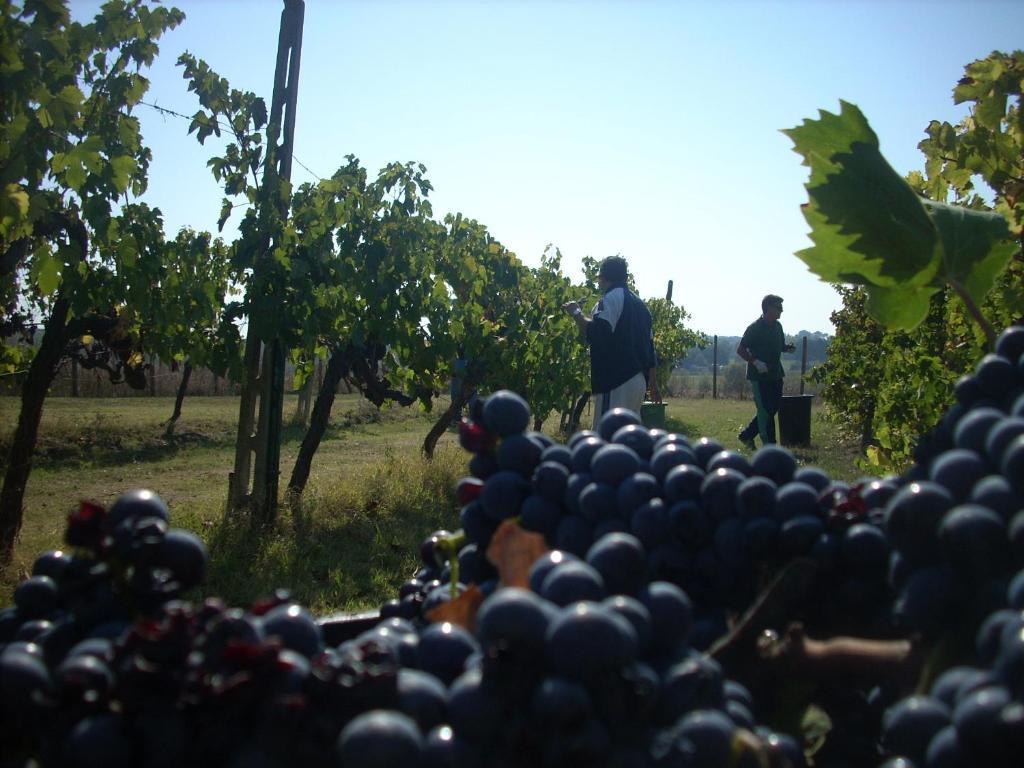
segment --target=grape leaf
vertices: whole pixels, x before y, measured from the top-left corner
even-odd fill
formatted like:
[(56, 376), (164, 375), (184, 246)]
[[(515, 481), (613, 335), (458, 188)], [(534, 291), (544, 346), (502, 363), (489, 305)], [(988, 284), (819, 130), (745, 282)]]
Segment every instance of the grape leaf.
[(858, 107), (841, 101), (841, 114), (835, 115), (822, 110), (820, 120), (805, 120), (801, 126), (785, 131), (811, 171), (807, 188), (811, 203), (804, 206), (804, 215), (812, 229), (810, 236), (816, 246), (796, 254), (825, 280), (892, 287), (905, 284), (925, 285), (931, 282), (939, 263), (938, 235), (919, 197), (881, 155), (877, 138)]
[(938, 288), (931, 286), (891, 288), (875, 286), (868, 286), (867, 291), (866, 310), (872, 317), (891, 328), (910, 329), (917, 327), (927, 316), (931, 296), (937, 292)]
[(37, 283), (40, 292), (44, 297), (53, 293), (59, 285), (63, 265), (57, 256), (48, 252), (37, 252), (32, 265), (32, 275)]
[(806, 186), (810, 201), (802, 207), (815, 246), (796, 253), (823, 281), (866, 286), (868, 313), (882, 324), (894, 329), (912, 329), (926, 318), (931, 296), (947, 282), (964, 291), (979, 304), (1014, 250), (1006, 220), (999, 214), (921, 199), (911, 186), (890, 167), (879, 151), (877, 138), (857, 106), (842, 101), (839, 116), (821, 110), (820, 120), (805, 120), (801, 126), (784, 131), (811, 170)]
[(136, 161), (131, 155), (123, 155), (113, 158), (110, 162), (110, 166), (112, 170), (113, 184), (116, 190), (120, 193), (124, 193), (128, 186), (132, 174), (136, 168)]
[(29, 209), (29, 196), (19, 185), (11, 183), (6, 185), (0, 197), (0, 235), (9, 240), (13, 240), (29, 232), (27, 221)]
[(427, 619), (432, 623), (442, 623), (447, 622), (461, 626), (470, 631), (474, 631), (475, 627), (476, 616), (485, 596), (476, 584), (472, 584), (461, 594), (452, 600), (443, 602), (431, 610), (427, 615)]
[(976, 303), (980, 304), (994, 282), (997, 276), (1016, 249), (1016, 245), (1009, 239), (1010, 233), (1007, 221), (1001, 214), (926, 201), (925, 206), (937, 228), (943, 245), (943, 272), (947, 280), (959, 282)]
[(493, 535), (486, 553), (487, 559), (497, 568), (501, 586), (529, 588), (529, 570), (535, 561), (548, 550), (547, 546), (542, 535), (524, 530), (514, 520), (508, 519), (501, 523)]

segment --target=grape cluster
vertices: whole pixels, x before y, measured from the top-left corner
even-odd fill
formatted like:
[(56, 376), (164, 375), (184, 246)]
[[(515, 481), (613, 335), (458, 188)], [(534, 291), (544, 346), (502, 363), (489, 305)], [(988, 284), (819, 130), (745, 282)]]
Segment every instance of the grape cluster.
[[(1012, 766), (1024, 743), (1024, 328), (1013, 326), (956, 390), (957, 403), (920, 445), (914, 466), (905, 475), (840, 483), (771, 444), (746, 457), (714, 441), (647, 428), (629, 411), (611, 410), (594, 431), (580, 431), (563, 444), (529, 429), (530, 406), (513, 392), (500, 391), (480, 400), (460, 427), (460, 442), (470, 453), (469, 474), (456, 485), (462, 528), (432, 533), (421, 545), (422, 565), (368, 625), (328, 643), (327, 628), (281, 590), (245, 611), (212, 599), (194, 605), (184, 595), (202, 581), (208, 556), (197, 537), (169, 528), (167, 506), (149, 491), (126, 493), (108, 510), (86, 504), (68, 520), (67, 541), (74, 553), (44, 553), (15, 594), (15, 606), (0, 612), (0, 766), (398, 766), (779, 766)], [(782, 710), (803, 684), (735, 640), (767, 604), (779, 622), (799, 620), (808, 634), (910, 640), (921, 663), (911, 686), (855, 678), (820, 680), (814, 700), (832, 720), (824, 748), (809, 749)], [(511, 585), (509, 566), (492, 552), (509, 519), (544, 544)], [(797, 563), (808, 577), (784, 582), (785, 601), (766, 600)]]
[(336, 748), (334, 736), (353, 711), (327, 705), (334, 697), (349, 701), (346, 690), (373, 691), (394, 675), (378, 666), (375, 648), (354, 648), (347, 656), (325, 655), (320, 623), (281, 591), (248, 610), (230, 609), (216, 598), (194, 605), (182, 597), (203, 581), (209, 559), (205, 546), (193, 533), (169, 527), (167, 505), (149, 490), (126, 492), (108, 509), (87, 503), (69, 517), (65, 539), (73, 552), (53, 551), (37, 557), (31, 576), (16, 587), (13, 607), (0, 611), (0, 766), (215, 766), (270, 765), (297, 756), (310, 765), (331, 765)]
[[(631, 595), (649, 581), (665, 581), (681, 586), (693, 604), (694, 622), (690, 643), (704, 651), (727, 632), (729, 617), (744, 610), (785, 563), (802, 557), (814, 561), (820, 574), (813, 587), (818, 598), (805, 601), (816, 612), (801, 617), (813, 630), (828, 631), (887, 627), (889, 541), (883, 529), (882, 509), (899, 487), (897, 478), (865, 478), (852, 485), (833, 481), (815, 467), (799, 467), (791, 452), (777, 445), (766, 445), (748, 457), (706, 437), (698, 439), (642, 426), (635, 413), (614, 408), (603, 417), (596, 431), (578, 431), (564, 446), (539, 433), (524, 431), (530, 419), (528, 404), (512, 392), (496, 392), (461, 427), (461, 444), (472, 453), (471, 476), (461, 479), (456, 492), (462, 507), (458, 572), (462, 581), (492, 588), (496, 574), (482, 556), (500, 522), (514, 517), (523, 528), (542, 534), (549, 546), (581, 560), (597, 572), (601, 593)], [(417, 614), (417, 602), (427, 598), (411, 583), (404, 586), (401, 604), (386, 608), (410, 618)], [(431, 580), (449, 580), (449, 571), (436, 568), (421, 575)], [(433, 543), (425, 543), (424, 562), (433, 565)], [(444, 540), (451, 534), (439, 530), (432, 540)]]
[(994, 353), (984, 356), (973, 372), (955, 385), (956, 403), (919, 445), (914, 467), (885, 510), (886, 531), (893, 546), (889, 578), (896, 592), (894, 619), (903, 630), (931, 640), (936, 672), (919, 693), (896, 701), (884, 713), (882, 743), (891, 760), (885, 765), (908, 768), (1007, 767), (1019, 765), (1024, 749), (1024, 458), (1024, 327), (1014, 326), (1001, 333)]

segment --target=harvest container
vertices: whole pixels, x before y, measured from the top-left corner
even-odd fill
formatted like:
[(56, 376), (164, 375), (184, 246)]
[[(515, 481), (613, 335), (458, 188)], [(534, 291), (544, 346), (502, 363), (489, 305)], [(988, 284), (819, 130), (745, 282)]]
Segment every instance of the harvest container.
[(784, 446), (797, 445), (809, 445), (811, 436), (811, 402), (814, 395), (795, 395), (781, 397), (778, 414), (780, 441)]

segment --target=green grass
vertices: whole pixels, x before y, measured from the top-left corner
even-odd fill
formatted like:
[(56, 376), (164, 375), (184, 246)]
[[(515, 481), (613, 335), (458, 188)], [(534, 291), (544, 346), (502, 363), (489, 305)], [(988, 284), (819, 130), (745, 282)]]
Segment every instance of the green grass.
[(319, 614), (377, 608), (385, 600), (396, 595), (398, 585), (419, 567), (419, 544), (428, 533), (440, 527), (453, 529), (459, 525), (454, 493), (455, 483), (465, 471), (465, 454), (455, 446), (446, 445), (429, 464), (409, 452), (386, 449), (378, 462), (366, 466), (358, 477), (337, 482), (289, 509), (285, 507), (272, 530), (253, 529), (246, 521), (223, 517), (209, 525), (207, 538), (212, 558), (207, 590), (234, 604), (245, 604), (280, 587), (288, 588), (302, 604)]
[[(225, 397), (188, 397), (174, 436), (165, 438), (163, 424), (173, 408), (173, 398), (48, 399), (43, 417), (34, 468), (26, 491), (24, 523), (12, 563), (0, 573), (0, 605), (10, 604), (10, 594), (40, 552), (61, 547), (66, 516), (82, 498), (108, 505), (123, 491), (143, 486), (155, 490), (170, 504), (173, 525), (196, 531), (210, 546), (212, 565), (205, 589), (235, 605), (245, 605), (279, 587), (289, 588), (304, 605), (321, 614), (366, 609), (394, 596), (398, 586), (417, 566), (419, 541), (433, 529), (459, 525), (453, 485), (466, 471), (468, 456), (459, 449), (451, 431), (442, 437), (433, 463), (423, 460), (418, 450), (435, 416), (410, 408), (375, 409), (356, 395), (336, 400), (331, 426), (314, 460), (309, 484), (300, 504), (283, 510), (271, 529), (253, 529), (245, 518), (224, 512), (228, 473), (232, 469), (238, 399)], [(729, 448), (740, 449), (736, 434), (754, 413), (751, 401), (705, 400), (669, 400), (666, 410), (668, 428), (692, 437), (713, 436)], [(800, 463), (822, 467), (833, 478), (851, 480), (858, 476), (855, 447), (813, 409), (811, 446), (793, 449)], [(18, 400), (0, 397), (0, 455), (5, 455), (17, 417)], [(287, 426), (282, 447), (282, 485), (287, 481), (303, 432), (298, 426)], [(294, 416), (295, 398), (286, 399), (285, 422)], [(549, 432), (557, 420), (551, 417), (545, 425)]]
[[(672, 399), (667, 402), (666, 413), (667, 428), (693, 438), (706, 436), (715, 438), (727, 448), (747, 452), (738, 439), (738, 434), (754, 415), (755, 407), (752, 401), (716, 399)], [(860, 455), (856, 441), (827, 421), (825, 411), (812, 402), (811, 417), (811, 440), (808, 446), (789, 446), (801, 466), (817, 466), (836, 480), (851, 481), (865, 474), (855, 464)]]

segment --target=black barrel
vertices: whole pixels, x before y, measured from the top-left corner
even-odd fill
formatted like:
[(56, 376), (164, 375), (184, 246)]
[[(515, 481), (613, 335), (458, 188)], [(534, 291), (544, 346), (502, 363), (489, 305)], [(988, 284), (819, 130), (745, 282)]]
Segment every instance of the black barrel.
[(783, 445), (810, 445), (811, 433), (811, 403), (814, 395), (795, 395), (793, 396), (782, 396), (778, 414), (780, 441)]

